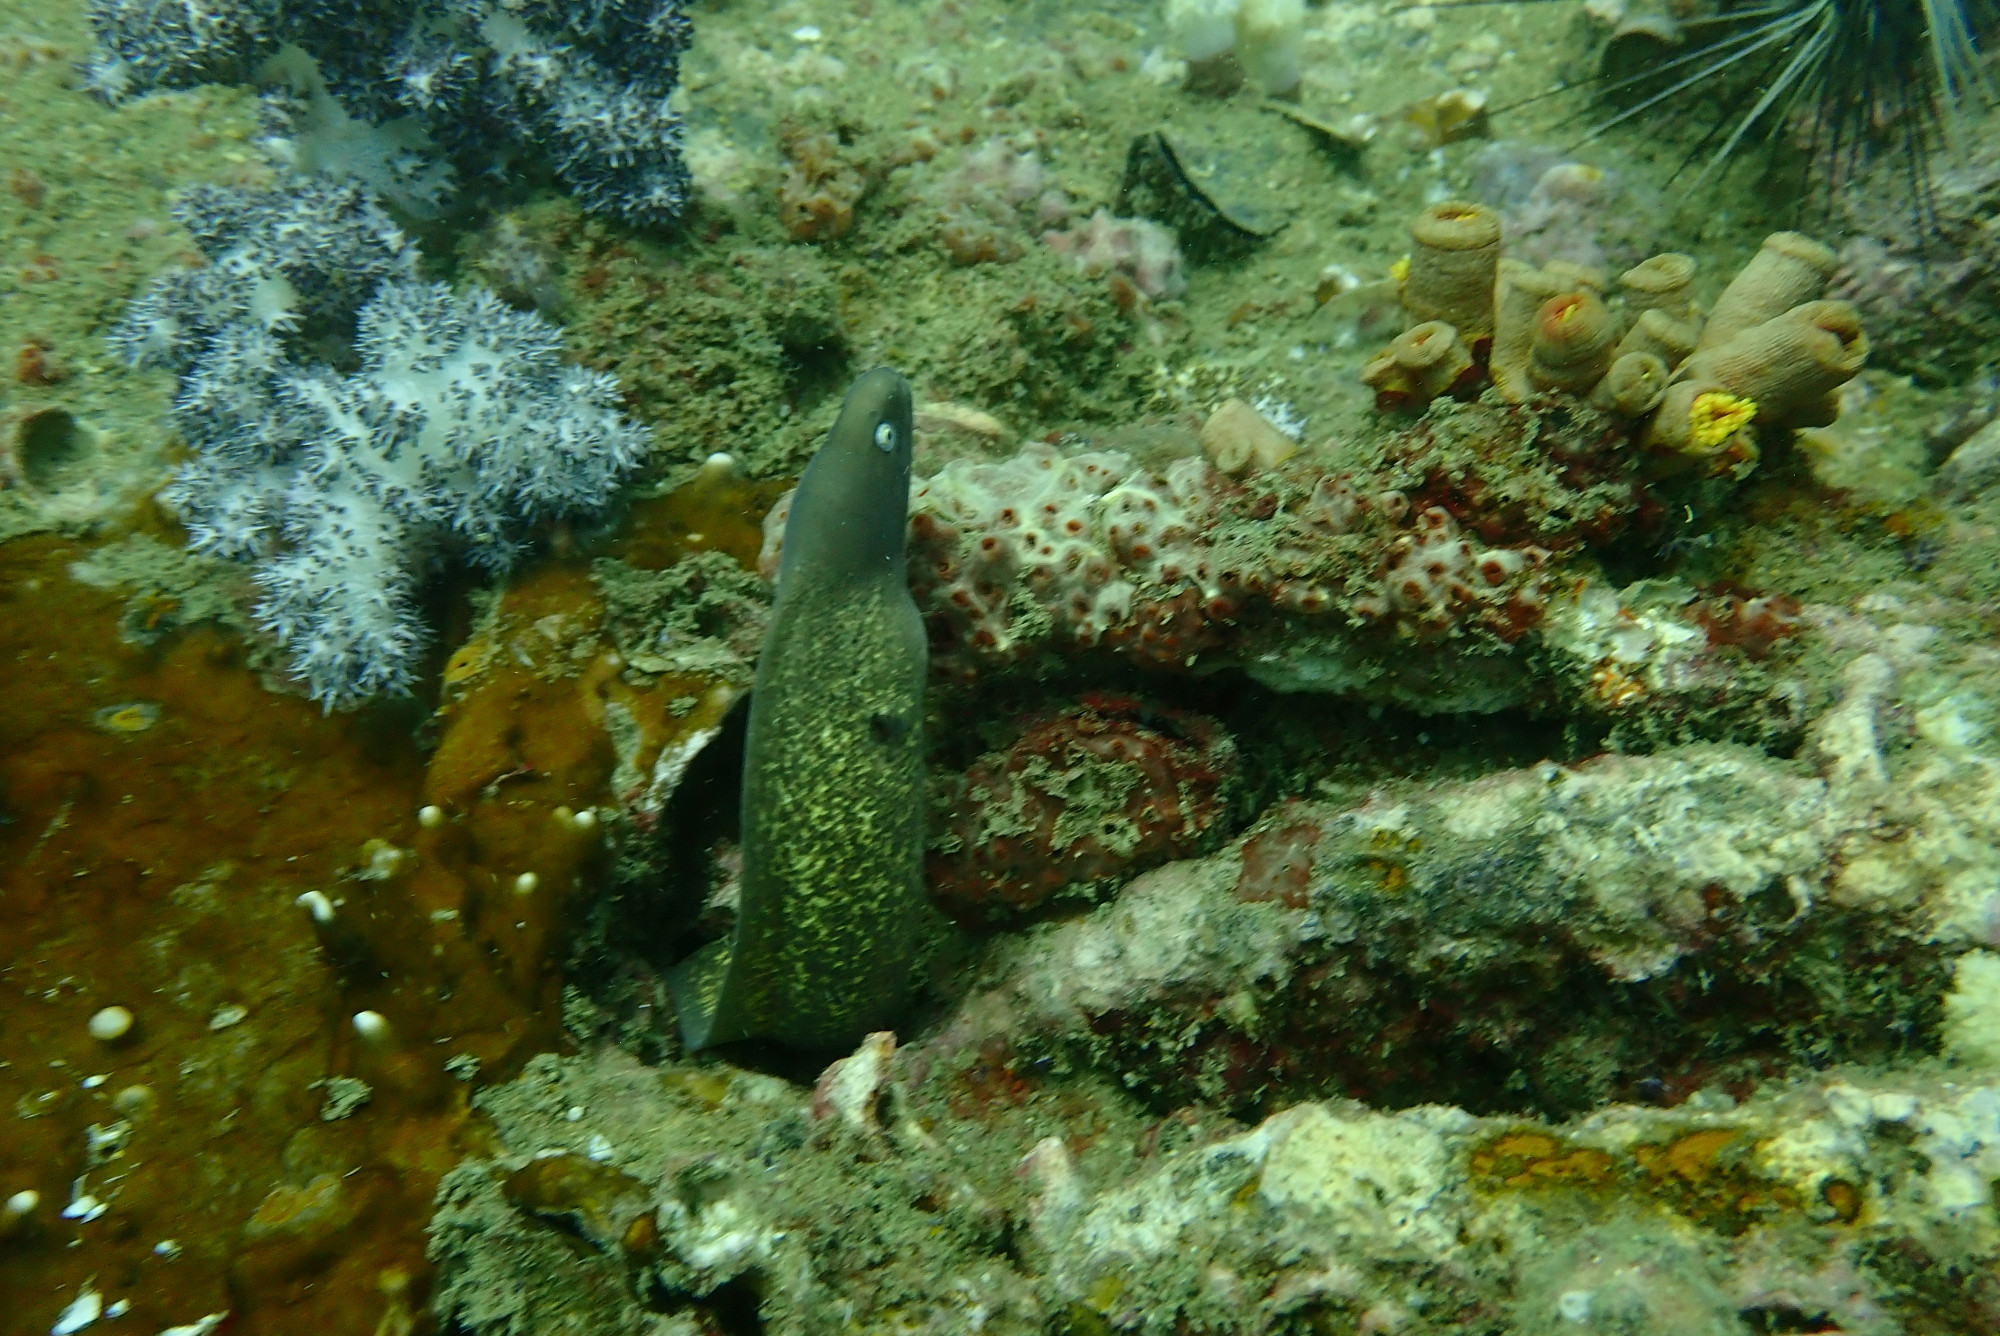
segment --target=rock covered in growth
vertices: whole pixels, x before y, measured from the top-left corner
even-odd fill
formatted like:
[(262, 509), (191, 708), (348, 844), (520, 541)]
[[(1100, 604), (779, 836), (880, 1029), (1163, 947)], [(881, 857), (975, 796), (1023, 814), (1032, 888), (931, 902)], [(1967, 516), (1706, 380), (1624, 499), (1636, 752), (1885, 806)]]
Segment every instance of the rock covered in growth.
[(1477, 1118), (1441, 1105), (1380, 1113), (1346, 1102), (1306, 1103), (1102, 1181), (1075, 1169), (1062, 1140), (1051, 1136), (1023, 1164), (1031, 1185), (1023, 1253), (1038, 1270), (1045, 1303), (1095, 1312), (1103, 1330), (1240, 1332), (1319, 1329), (1318, 1318), (1337, 1317), (1336, 1330), (1550, 1333), (1591, 1330), (1721, 1336), (1811, 1324), (1821, 1330), (1876, 1333), (1985, 1330), (2000, 1312), (2000, 1289), (1988, 1271), (2000, 1240), (1985, 1184), (2000, 1162), (2000, 1089), (1987, 1071), (1959, 1081), (1933, 1071), (1886, 1076), (1839, 1072), (1765, 1092), (1742, 1107), (1612, 1108), (1560, 1125)]
[(587, 208), (646, 225), (671, 221), (685, 202), (689, 177), (680, 155), (681, 121), (667, 106), (692, 29), (676, 0), (593, 0), (579, 5), (546, 0), (428, 0), (411, 6), (374, 0), (359, 5), (329, 6), (285, 0), (226, 0), (213, 4), (154, 4), (131, 0), (93, 0), (89, 14), (98, 45), (87, 70), (93, 88), (115, 100), (153, 89), (272, 77), (268, 62), (289, 46), (315, 61), (315, 77), (286, 72), (305, 94), (288, 112), (295, 160), (368, 175), (380, 189), (401, 184), (413, 205), (435, 204), (435, 176), (399, 158), (442, 159), (467, 179), (539, 155)]
[[(951, 679), (1064, 673), (1093, 657), (1112, 656), (1157, 673), (1240, 670), (1273, 690), (1344, 695), (1438, 714), (1546, 707), (1603, 724), (1617, 744), (1644, 747), (1708, 737), (1786, 749), (1796, 744), (1812, 689), (1795, 663), (1814, 643), (1788, 599), (1649, 579), (1619, 590), (1601, 580), (1591, 554), (1630, 552), (1657, 535), (1664, 507), (1616, 420), (1570, 399), (1519, 405), (1441, 403), (1417, 423), (1341, 453), (1341, 467), (1328, 469), (1307, 451), (1264, 465), (1217, 450), (1144, 467), (1122, 452), (1029, 445), (1009, 458), (956, 460), (916, 485), (911, 502), (910, 580), (930, 632), (934, 669)], [(788, 506), (782, 497), (767, 515), (760, 571), (775, 572)], [(1225, 403), (1209, 426), (1241, 408)]]
[(1828, 1070), (1767, 1087), (1739, 1105), (1720, 1093), (1669, 1108), (1616, 1104), (1569, 1122), (1476, 1116), (1443, 1104), (1377, 1111), (1343, 1099), (1300, 1103), (1247, 1126), (1195, 1105), (1148, 1117), (1097, 1087), (1052, 1098), (999, 1051), (966, 1068), (935, 1064), (879, 1033), (827, 1072), (812, 1096), (756, 1074), (640, 1064), (619, 1053), (533, 1059), (520, 1079), (478, 1097), (494, 1128), (492, 1146), (443, 1177), (431, 1226), (435, 1315), (474, 1336), (512, 1336), (556, 1326), (615, 1336), (706, 1329), (748, 1292), (770, 1336), (811, 1336), (836, 1328), (1038, 1336), (1051, 1330), (1256, 1336), (1295, 1331), (1546, 1333), (1595, 1330), (1729, 1336), (1757, 1330), (1984, 1333), (2000, 1313), (1991, 1267), (2000, 1246), (1987, 1184), (2000, 1172), (2000, 1074), (1991, 1069)]
[[(902, 1045), (877, 1032), (808, 1087), (711, 1063), (646, 1066), (612, 1048), (533, 1060), (520, 1079), (477, 1095), (495, 1140), (443, 1179), (431, 1228), (437, 1317), (481, 1336), (568, 1326), (604, 1333), (658, 1332), (661, 1310), (696, 1331), (752, 1297), (771, 1336), (836, 1329), (1003, 1333), (1458, 1332), (1485, 1336), (1601, 1330), (1729, 1335), (1780, 1329), (1985, 1336), (2000, 1317), (2000, 1221), (1991, 1198), (2000, 1152), (2000, 797), (1993, 648), (1948, 634), (1966, 605), (1905, 602), (1879, 589), (1851, 608), (1806, 604), (1783, 614), (1831, 647), (1842, 695), (1809, 715), (1790, 760), (1721, 745), (1512, 768), (1468, 780), (1391, 780), (1370, 793), (1284, 805), (1229, 850), (1156, 868), (1089, 914), (987, 942), (974, 987), (943, 1019), (913, 1013)], [(1649, 603), (1633, 618), (1598, 608), (1599, 634), (1645, 645), (1665, 625)], [(1743, 606), (1711, 616), (1750, 624), (1775, 613)]]
[[(1238, 477), (1198, 454), (1144, 467), (1122, 452), (1029, 445), (1008, 459), (958, 459), (916, 485), (911, 502), (910, 581), (930, 631), (934, 667), (952, 678), (1063, 668), (1082, 656), (1110, 654), (1158, 672), (1237, 668), (1276, 690), (1342, 694), (1436, 712), (1483, 713), (1528, 704), (1603, 716), (1636, 742), (1720, 736), (1774, 743), (1797, 730), (1797, 708), (1755, 663), (1793, 632), (1778, 601), (1707, 596), (1672, 582), (1644, 582), (1623, 594), (1600, 581), (1588, 555), (1648, 538), (1664, 511), (1618, 421), (1570, 399), (1519, 405), (1442, 403), (1419, 422), (1344, 453), (1342, 468), (1326, 469), (1304, 453), (1261, 469), (1237, 459)], [(788, 507), (782, 498), (767, 516), (760, 570), (775, 572)]]
[[(1874, 631), (1820, 609), (1845, 641), (1880, 644), (1846, 663), (1841, 701), (1810, 724), (1801, 751), (1813, 770), (1736, 747), (1702, 746), (1509, 771), (1462, 783), (1387, 787), (1356, 804), (1298, 803), (1276, 809), (1229, 850), (1143, 873), (1108, 906), (1007, 947), (1006, 982), (969, 1000), (938, 1044), (970, 1050), (994, 1034), (1034, 1054), (1075, 1054), (1168, 1104), (1193, 1099), (1245, 1107), (1330, 1089), (1389, 1103), (1445, 1097), (1488, 1109), (1520, 1101), (1557, 1109), (1759, 1075), (1786, 1062), (1932, 1049), (1954, 954), (1992, 938), (2000, 910), (1991, 840), (2000, 829), (2000, 797), (1984, 754), (1961, 751), (1966, 723), (1989, 709), (1981, 659), (1939, 676), (1911, 624)], [(1920, 763), (1902, 761), (1912, 700), (1929, 700), (1916, 726), (1938, 747)]]
[(1239, 791), (1236, 744), (1213, 718), (1107, 693), (1090, 693), (1076, 704), (1023, 719), (1011, 744), (980, 758), (964, 775), (933, 776), (934, 833), (927, 877), (930, 893), (954, 918), (975, 923), (1034, 908), (1056, 894), (1122, 880), (1161, 862), (1204, 852), (1222, 837)]
[(937, 658), (953, 671), (1105, 649), (1162, 669), (1235, 664), (1281, 689), (1334, 690), (1438, 708), (1491, 708), (1524, 692), (1515, 647), (1542, 622), (1561, 564), (1577, 551), (1624, 534), (1639, 517), (1644, 494), (1629, 465), (1588, 418), (1543, 418), (1529, 410), (1469, 406), (1388, 439), (1358, 467), (1329, 473), (1301, 462), (1232, 479), (1196, 455), (1151, 470), (1116, 452), (1063, 453), (1033, 445), (1007, 461), (951, 463), (917, 489), (912, 502), (912, 585), (929, 617)]
[[(184, 522), (195, 550), (258, 564), (256, 617), (288, 653), (294, 673), (329, 709), (408, 689), (428, 634), (414, 608), (417, 585), (435, 558), (461, 556), (489, 572), (509, 568), (535, 527), (561, 516), (594, 512), (646, 451), (647, 435), (615, 410), (615, 382), (564, 364), (559, 331), (536, 315), (513, 311), (484, 289), (461, 294), (409, 278), (415, 252), (377, 208), (352, 188), (309, 186), (295, 192), (201, 192), (182, 210), (211, 264), (202, 269), (165, 275), (135, 302), (110, 341), (134, 360), (181, 372), (174, 421), (195, 456), (177, 470), (161, 499)], [(304, 349), (350, 341), (361, 366), (349, 375), (305, 360)]]

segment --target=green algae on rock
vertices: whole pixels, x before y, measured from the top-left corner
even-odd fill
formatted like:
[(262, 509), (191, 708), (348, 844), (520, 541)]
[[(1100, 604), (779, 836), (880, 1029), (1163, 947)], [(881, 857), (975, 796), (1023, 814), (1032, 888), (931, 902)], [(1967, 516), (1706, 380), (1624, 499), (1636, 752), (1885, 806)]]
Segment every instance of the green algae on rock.
[(757, 670), (750, 713), (742, 797), (743, 877), (735, 930), (676, 967), (669, 979), (686, 1043), (695, 1050), (743, 1038), (773, 1038), (803, 1048), (837, 1047), (879, 1026), (902, 1000), (921, 906), (924, 820), (920, 703), (928, 664), (925, 633), (905, 578), (905, 532), (911, 463), (912, 411), (909, 384), (895, 371), (879, 367), (857, 380), (831, 432), (801, 479), (786, 528), (776, 604)]

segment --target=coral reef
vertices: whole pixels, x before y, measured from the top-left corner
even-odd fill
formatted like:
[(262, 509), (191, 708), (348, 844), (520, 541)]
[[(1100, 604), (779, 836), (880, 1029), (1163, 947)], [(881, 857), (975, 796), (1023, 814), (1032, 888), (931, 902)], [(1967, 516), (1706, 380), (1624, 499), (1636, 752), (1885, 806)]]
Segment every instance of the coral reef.
[[(303, 10), (237, 5), (98, 6), (131, 34), (147, 97), (89, 97), (84, 7), (1, 0), (0, 224), (10, 340), (0, 359), (0, 978), (0, 1108), (0, 1289), (21, 1326), (168, 1331), (750, 1332), (1490, 1336), (1602, 1331), (1984, 1336), (1995, 1330), (1992, 1054), (2000, 1052), (1992, 829), (1996, 440), (1976, 378), (1940, 398), (1881, 374), (1849, 381), (1832, 428), (1766, 432), (1732, 388), (1672, 418), (1760, 450), (1674, 472), (1640, 441), (1681, 364), (1759, 377), (1847, 324), (1804, 319), (1721, 358), (1697, 317), (1779, 219), (1754, 174), (1672, 183), (1673, 135), (1611, 127), (1591, 168), (1503, 144), (1511, 179), (1481, 189), (1482, 136), (1573, 139), (1540, 90), (1590, 61), (1576, 8), (1189, 3), (1228, 22), (1229, 57), (1183, 65), (1164, 6), (707, 4), (668, 109), (632, 2), (319, 6), (310, 65), (275, 42)], [(365, 307), (419, 277), (355, 195), (314, 204), (344, 235), (321, 273), (276, 232), (209, 245), (166, 220), (173, 190), (274, 180), (263, 147), (310, 174), (357, 174), (424, 231), (423, 274), (567, 321), (565, 359), (616, 378), (670, 496), (623, 489), (614, 525), (506, 526), (534, 551), (493, 582), (425, 578), (420, 603), (439, 640), (412, 702), (339, 715), (259, 686), (285, 652), (249, 624), (256, 565), (186, 551), (145, 502), (187, 455), (170, 399), (252, 339), (346, 408), (380, 376), (355, 341)], [(885, 361), (912, 376), (933, 647), (929, 774), (992, 825), (1036, 819), (955, 869), (973, 933), (924, 919), (919, 1003), (830, 1068), (751, 1048), (687, 1058), (658, 969), (730, 908), (736, 719), (770, 615), (756, 529), (858, 369)], [(1501, 305), (1406, 330), (1390, 273), (1421, 207), (1482, 198), (1503, 220), (1517, 345), (1484, 347)], [(590, 203), (600, 110), (611, 139), (685, 113), (699, 207), (666, 232)], [(117, 365), (101, 340), (137, 287), (180, 265), (188, 296), (154, 303), (161, 371)], [(1865, 311), (1903, 349), (1985, 318), (1946, 293), (1942, 313)], [(1375, 414), (1354, 373), (1402, 331), (1395, 368), (1399, 413)], [(1293, 100), (1214, 95), (1270, 55)], [(1827, 407), (1809, 377), (1766, 388), (1801, 424)], [(1043, 483), (1086, 456), (1117, 463), (1068, 494)], [(1600, 310), (1615, 338), (1565, 358)], [(200, 37), (209, 64), (159, 78)]]
[(288, 156), (301, 168), (360, 177), (413, 207), (437, 204), (442, 184), (431, 161), (446, 163), (465, 181), (539, 157), (586, 208), (640, 224), (660, 225), (677, 217), (687, 196), (688, 174), (680, 156), (681, 121), (667, 106), (692, 30), (676, 0), (604, 0), (584, 5), (486, 0), (430, 0), (416, 7), (381, 3), (342, 7), (236, 1), (197, 6), (94, 0), (89, 15), (98, 46), (86, 69), (91, 87), (113, 101), (154, 89), (269, 78), (298, 51), (317, 64), (311, 72), (286, 71), (299, 94), (275, 103)]
[[(428, 636), (414, 608), (419, 582), (434, 559), (457, 555), (490, 572), (510, 568), (537, 525), (595, 511), (644, 455), (648, 437), (613, 409), (614, 381), (562, 364), (559, 333), (539, 316), (513, 311), (483, 289), (464, 295), (408, 279), (415, 253), (394, 226), (354, 187), (309, 186), (295, 192), (197, 192), (179, 212), (211, 261), (205, 268), (166, 275), (135, 302), (111, 342), (135, 362), (167, 366), (183, 376), (174, 418), (194, 455), (160, 494), (199, 552), (258, 563), (256, 618), (289, 655), (292, 673), (329, 709), (408, 690)], [(298, 359), (292, 350), (339, 337), (349, 319), (360, 368), (347, 376)]]
[(978, 924), (1033, 909), (1053, 896), (1117, 884), (1160, 862), (1197, 855), (1221, 838), (1240, 794), (1236, 746), (1217, 721), (1197, 714), (1104, 693), (1092, 693), (1077, 704), (1017, 721), (1014, 741), (980, 758), (964, 774), (932, 778), (933, 831), (927, 877), (931, 897), (961, 922)]
[[(1332, 472), (1301, 456), (1250, 469), (1248, 453), (1230, 453), (1237, 477), (1198, 454), (1143, 468), (1122, 452), (1029, 446), (1007, 460), (956, 460), (919, 484), (912, 498), (910, 580), (929, 624), (934, 668), (966, 682), (999, 672), (1047, 674), (1108, 654), (1166, 674), (1238, 669), (1275, 690), (1337, 693), (1434, 712), (1487, 712), (1527, 704), (1607, 719), (1629, 739), (1720, 737), (1771, 744), (1797, 731), (1796, 688), (1757, 666), (1713, 599), (1671, 580), (1615, 591), (1594, 574), (1588, 558), (1656, 534), (1662, 503), (1646, 481), (1626, 423), (1565, 398), (1514, 406), (1443, 401), (1417, 424), (1380, 435)], [(785, 508), (782, 498), (767, 520), (762, 568), (775, 569)], [(1784, 634), (1758, 639), (1759, 658)]]

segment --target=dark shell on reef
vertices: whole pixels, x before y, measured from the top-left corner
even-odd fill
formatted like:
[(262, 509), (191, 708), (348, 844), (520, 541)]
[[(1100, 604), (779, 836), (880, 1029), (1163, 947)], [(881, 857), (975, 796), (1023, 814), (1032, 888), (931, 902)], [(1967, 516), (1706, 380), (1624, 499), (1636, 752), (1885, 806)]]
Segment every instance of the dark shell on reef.
[(1175, 230), (1183, 252), (1196, 262), (1242, 254), (1282, 229), (1289, 220), (1288, 211), (1263, 184), (1256, 143), (1209, 143), (1181, 133), (1155, 130), (1136, 136), (1129, 149), (1118, 205), (1121, 214), (1152, 219)]

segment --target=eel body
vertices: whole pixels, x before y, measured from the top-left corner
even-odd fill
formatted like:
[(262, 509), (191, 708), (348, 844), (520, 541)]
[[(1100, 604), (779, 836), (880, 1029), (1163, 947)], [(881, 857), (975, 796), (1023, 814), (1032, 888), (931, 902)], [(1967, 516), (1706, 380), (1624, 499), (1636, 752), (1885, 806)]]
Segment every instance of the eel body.
[(924, 826), (921, 714), (927, 659), (926, 635), (907, 584), (905, 549), (913, 415), (909, 385), (896, 371), (877, 367), (854, 383), (836, 423), (801, 477), (786, 526), (773, 615), (758, 661), (750, 707), (741, 803), (742, 883), (734, 933), (700, 949), (667, 975), (689, 1049), (765, 1037), (810, 1050), (849, 1045), (886, 1022), (904, 999), (921, 909)]

